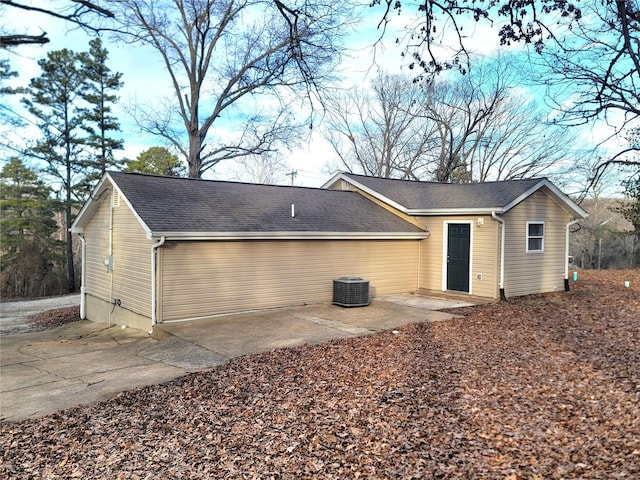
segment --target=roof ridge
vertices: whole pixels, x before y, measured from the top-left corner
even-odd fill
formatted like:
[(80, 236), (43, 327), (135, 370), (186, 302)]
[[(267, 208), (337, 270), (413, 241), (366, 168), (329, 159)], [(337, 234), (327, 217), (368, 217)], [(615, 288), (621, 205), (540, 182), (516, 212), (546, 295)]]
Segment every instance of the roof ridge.
[(170, 180), (180, 180), (207, 183), (220, 183), (236, 185), (244, 185), (258, 187), (274, 187), (290, 189), (302, 189), (320, 191), (328, 191), (320, 187), (315, 187), (291, 185), (269, 184), (257, 183), (241, 181), (229, 180), (210, 179), (202, 178), (184, 177), (136, 172), (130, 172), (109, 170), (106, 173), (110, 175), (116, 174), (117, 175), (136, 176)]
[(459, 183), (449, 183), (433, 181), (423, 180), (399, 179), (393, 178), (377, 177), (368, 175), (349, 173), (351, 172), (339, 172), (347, 176), (363, 178), (369, 178), (378, 180), (410, 183), (417, 184), (443, 185), (450, 186), (460, 186), (467, 185), (467, 186), (501, 183), (512, 182), (517, 182), (534, 181), (539, 182), (545, 180), (549, 180), (548, 177), (536, 177), (516, 179), (496, 180), (481, 182)]

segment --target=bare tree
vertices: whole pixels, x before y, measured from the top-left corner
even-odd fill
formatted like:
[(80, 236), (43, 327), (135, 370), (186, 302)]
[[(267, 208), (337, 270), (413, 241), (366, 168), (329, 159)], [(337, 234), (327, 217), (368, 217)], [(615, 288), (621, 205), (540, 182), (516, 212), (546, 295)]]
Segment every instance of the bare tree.
[(564, 127), (546, 121), (547, 112), (539, 108), (532, 99), (515, 91), (521, 79), (508, 58), (498, 58), (478, 63), (479, 68), (467, 75), (449, 80), (442, 79), (417, 84), (408, 76), (382, 74), (374, 80), (369, 91), (355, 89), (337, 97), (331, 110), (328, 137), (339, 157), (343, 168), (374, 176), (431, 179), (441, 182), (465, 182), (510, 179), (557, 173), (576, 168), (576, 163), (583, 161), (572, 149), (572, 142)]
[(282, 184), (290, 168), (280, 153), (276, 152), (269, 152), (262, 155), (257, 155), (238, 157), (235, 161), (239, 168), (236, 171), (235, 175), (238, 180), (261, 184)]
[[(562, 120), (569, 125), (590, 122), (597, 118), (609, 120), (616, 125), (615, 136), (636, 122), (640, 114), (640, 5), (636, 0), (599, 1), (595, 0), (492, 0), (484, 2), (468, 2), (464, 0), (422, 0), (416, 3), (399, 0), (375, 0), (371, 6), (384, 5), (379, 27), (383, 30), (395, 10), (403, 12), (415, 8), (417, 22), (410, 25), (407, 37), (405, 54), (414, 60), (410, 66), (428, 75), (456, 67), (466, 74), (471, 65), (468, 49), (470, 41), (463, 28), (466, 21), (477, 22), (491, 25), (499, 21), (502, 25), (497, 31), (500, 44), (504, 46), (520, 43), (533, 46), (541, 63), (546, 66), (546, 73), (539, 74), (540, 82), (555, 88), (550, 93), (556, 100), (556, 106), (563, 114)], [(609, 165), (618, 164), (639, 168), (640, 162), (628, 154), (639, 147), (631, 144), (617, 153), (602, 160), (593, 173), (592, 180), (596, 180)]]
[[(32, 2), (8, 0), (0, 0), (1, 7), (24, 11), (44, 14), (70, 23), (83, 29), (97, 33), (108, 29), (101, 26), (101, 20), (113, 18), (114, 14), (111, 10), (100, 5), (99, 1), (79, 0), (69, 0), (52, 2), (48, 1), (40, 1)], [(46, 32), (37, 35), (24, 32), (4, 32), (0, 37), (0, 48), (5, 48), (28, 44), (47, 44), (50, 40)]]
[(433, 148), (433, 126), (421, 121), (419, 115), (427, 101), (424, 90), (405, 75), (383, 73), (374, 79), (369, 90), (355, 88), (341, 95), (336, 95), (329, 108), (328, 129), (327, 138), (340, 158), (341, 165), (337, 169), (343, 168), (372, 176), (387, 178), (423, 178), (426, 173), (425, 159), (428, 151)]
[[(138, 40), (153, 47), (162, 58), (173, 87), (174, 99), (173, 113), (180, 118), (183, 133), (178, 132), (165, 114), (156, 112), (146, 114), (144, 119), (137, 118), (147, 131), (161, 136), (170, 142), (184, 155), (189, 167), (189, 176), (198, 177), (222, 160), (273, 151), (279, 142), (288, 142), (283, 133), (291, 133), (291, 125), (286, 123), (282, 112), (289, 108), (292, 100), (288, 94), (311, 96), (319, 90), (339, 58), (339, 40), (345, 33), (346, 4), (322, 0), (286, 3), (276, 0), (166, 0), (162, 1), (118, 0), (113, 8), (118, 8), (124, 28)], [(244, 125), (239, 134), (228, 133), (230, 126)], [(269, 102), (269, 106), (257, 111), (258, 99)]]
[(467, 77), (454, 82), (438, 82), (427, 86), (428, 102), (420, 115), (435, 125), (438, 138), (437, 148), (434, 152), (431, 171), (435, 180), (440, 182), (463, 181), (471, 181), (473, 166), (468, 163), (473, 157), (467, 158), (467, 150), (482, 148), (483, 144), (482, 128), (494, 122), (497, 106), (507, 97), (507, 88), (500, 83), (496, 83), (495, 88), (485, 92), (482, 82), (476, 84)]

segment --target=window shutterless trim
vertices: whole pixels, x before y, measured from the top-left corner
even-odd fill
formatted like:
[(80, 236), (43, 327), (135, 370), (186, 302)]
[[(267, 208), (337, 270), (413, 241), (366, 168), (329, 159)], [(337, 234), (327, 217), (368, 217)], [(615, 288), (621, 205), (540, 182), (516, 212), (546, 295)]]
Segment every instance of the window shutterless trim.
[[(526, 224), (526, 242), (525, 246), (526, 250), (526, 253), (544, 253), (544, 240), (546, 227), (544, 221), (527, 221)], [(533, 225), (542, 225), (542, 231), (541, 235), (531, 235), (530, 226)], [(530, 248), (530, 240), (540, 240), (540, 248)]]

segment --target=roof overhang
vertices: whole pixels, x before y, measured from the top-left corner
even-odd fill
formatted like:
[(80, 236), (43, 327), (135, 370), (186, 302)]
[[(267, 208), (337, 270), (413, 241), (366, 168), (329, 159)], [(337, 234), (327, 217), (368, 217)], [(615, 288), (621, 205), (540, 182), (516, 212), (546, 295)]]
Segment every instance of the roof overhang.
[(138, 214), (129, 201), (107, 171), (98, 184), (94, 189), (78, 214), (75, 219), (69, 230), (73, 233), (80, 234), (84, 233), (84, 228), (90, 220), (101, 204), (104, 199), (108, 198), (106, 194), (112, 191), (118, 192), (121, 201), (125, 202), (149, 238), (151, 234), (151, 230)]
[(491, 215), (492, 213), (501, 214), (505, 211), (503, 208), (470, 208), (466, 209), (406, 209), (405, 211), (408, 215), (419, 216), (449, 216), (472, 215)]
[(588, 213), (585, 211), (563, 193), (552, 183), (546, 178), (541, 179), (538, 183), (508, 204), (506, 205), (469, 208), (412, 209), (398, 203), (357, 181), (343, 173), (338, 173), (323, 185), (322, 188), (328, 188), (340, 181), (344, 181), (407, 215), (416, 216), (480, 215), (501, 214), (505, 213), (539, 190), (545, 188), (548, 194), (563, 208), (570, 213), (572, 217), (579, 219), (587, 218)]
[(588, 217), (588, 213), (574, 202), (551, 182), (547, 179), (543, 178), (535, 185), (503, 208), (505, 213), (539, 190), (544, 188), (551, 197), (576, 219), (584, 219)]
[(321, 188), (327, 189), (339, 181), (344, 181), (352, 185), (366, 193), (394, 208), (406, 214), (412, 215), (406, 207), (381, 194), (377, 191), (355, 180), (343, 173), (338, 173), (325, 183)]
[(370, 240), (423, 240), (430, 237), (430, 232), (425, 231), (423, 232), (153, 232), (146, 237), (150, 239), (158, 239), (164, 237), (166, 241), (194, 241), (215, 240), (222, 241), (245, 240), (361, 240), (365, 239)]

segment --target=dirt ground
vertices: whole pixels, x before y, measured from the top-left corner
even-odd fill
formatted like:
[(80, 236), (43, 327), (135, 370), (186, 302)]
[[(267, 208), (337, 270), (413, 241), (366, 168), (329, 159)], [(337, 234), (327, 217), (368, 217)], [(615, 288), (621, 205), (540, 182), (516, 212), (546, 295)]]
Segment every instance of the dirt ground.
[(0, 478), (36, 478), (453, 478), (548, 479), (558, 478), (640, 478), (640, 270), (591, 272), (581, 271), (570, 292), (528, 296), (500, 303), (455, 310), (464, 317), (443, 322), (415, 324), (378, 334), (280, 350), (235, 359), (220, 367), (163, 384), (131, 390), (101, 404), (65, 410), (36, 420), (0, 424)]

